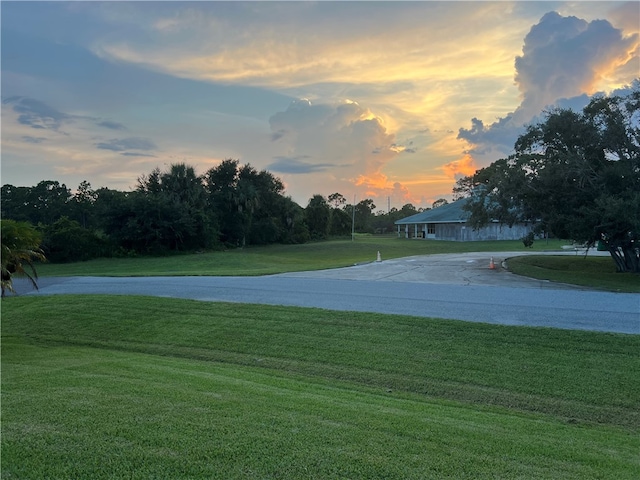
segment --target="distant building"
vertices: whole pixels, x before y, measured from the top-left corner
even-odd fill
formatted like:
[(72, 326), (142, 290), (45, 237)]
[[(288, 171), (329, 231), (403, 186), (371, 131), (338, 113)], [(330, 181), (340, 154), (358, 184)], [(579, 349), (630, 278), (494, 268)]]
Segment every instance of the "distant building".
[(433, 209), (424, 211), (414, 215), (396, 221), (398, 237), (413, 238), (458, 241), (507, 240), (519, 240), (533, 230), (531, 224), (515, 224), (511, 227), (495, 221), (475, 231), (468, 223), (469, 213), (462, 208), (468, 199), (465, 198)]

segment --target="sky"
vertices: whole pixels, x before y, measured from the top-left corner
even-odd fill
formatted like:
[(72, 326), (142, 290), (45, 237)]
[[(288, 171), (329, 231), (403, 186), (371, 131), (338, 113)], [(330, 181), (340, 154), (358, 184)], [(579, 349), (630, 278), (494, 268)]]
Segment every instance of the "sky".
[(349, 202), (372, 198), (379, 211), (408, 204), (428, 208), (437, 198), (451, 199), (456, 180), (512, 153), (514, 142), (529, 123), (540, 121), (542, 112), (556, 106), (581, 109), (595, 93), (613, 94), (640, 77), (640, 2), (597, 1), (577, 2), (464, 2), (460, 1), (254, 2), (1, 2), (1, 183), (30, 187), (45, 179), (59, 181), (74, 191), (83, 180), (94, 188), (135, 189), (138, 177), (179, 162), (191, 165), (201, 175), (228, 157), (272, 173), (283, 181), (286, 195), (305, 208), (312, 195), (342, 194)]

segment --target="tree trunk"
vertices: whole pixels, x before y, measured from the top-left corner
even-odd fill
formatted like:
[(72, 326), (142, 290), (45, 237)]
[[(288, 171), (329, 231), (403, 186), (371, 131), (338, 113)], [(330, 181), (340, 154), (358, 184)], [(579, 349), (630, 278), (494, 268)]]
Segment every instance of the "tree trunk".
[(624, 258), (621, 254), (619, 248), (610, 246), (609, 248), (609, 252), (613, 260), (616, 265), (616, 272), (626, 272), (626, 267), (625, 263)]
[(622, 248), (625, 261), (626, 271), (637, 273), (640, 273), (640, 266), (639, 249), (632, 246), (626, 246)]
[(632, 246), (618, 247), (614, 247), (610, 246), (609, 249), (610, 254), (616, 266), (616, 271), (622, 273), (627, 272), (640, 273), (640, 254), (639, 249)]

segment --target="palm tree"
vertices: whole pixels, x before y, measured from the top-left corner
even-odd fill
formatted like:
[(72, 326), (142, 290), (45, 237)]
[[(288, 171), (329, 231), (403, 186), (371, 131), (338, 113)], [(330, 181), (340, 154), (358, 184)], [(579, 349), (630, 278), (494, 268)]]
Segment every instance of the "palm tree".
[[(11, 220), (1, 220), (1, 240), (0, 244), (1, 258), (1, 296), (4, 297), (7, 289), (15, 294), (12, 283), (14, 274), (25, 275), (36, 290), (38, 288), (36, 283), (37, 275), (34, 265), (35, 260), (46, 261), (45, 256), (41, 248), (41, 235), (30, 223)], [(30, 272), (25, 269), (28, 265)]]

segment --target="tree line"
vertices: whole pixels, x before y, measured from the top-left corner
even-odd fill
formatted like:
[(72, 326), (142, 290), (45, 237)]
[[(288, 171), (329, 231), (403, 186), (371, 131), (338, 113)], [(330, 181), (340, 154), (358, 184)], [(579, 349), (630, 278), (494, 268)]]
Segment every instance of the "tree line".
[(1, 218), (30, 223), (35, 226), (42, 236), (42, 247), (48, 259), (54, 261), (84, 260), (104, 256), (124, 256), (230, 248), (277, 243), (292, 244), (348, 235), (353, 232), (366, 233), (393, 231), (395, 220), (419, 212), (411, 203), (387, 212), (375, 211), (376, 206), (371, 199), (365, 199), (355, 205), (349, 204), (341, 194), (335, 193), (328, 197), (313, 195), (305, 209), (284, 194), (284, 182), (266, 170), (259, 171), (234, 159), (226, 159), (200, 176), (193, 168), (183, 163), (171, 165), (166, 171), (156, 169), (139, 177), (133, 191), (120, 191), (107, 188), (92, 189), (90, 182), (83, 181), (74, 192), (57, 181), (45, 180), (32, 187), (18, 187), (7, 184), (2, 186)]

